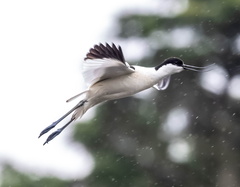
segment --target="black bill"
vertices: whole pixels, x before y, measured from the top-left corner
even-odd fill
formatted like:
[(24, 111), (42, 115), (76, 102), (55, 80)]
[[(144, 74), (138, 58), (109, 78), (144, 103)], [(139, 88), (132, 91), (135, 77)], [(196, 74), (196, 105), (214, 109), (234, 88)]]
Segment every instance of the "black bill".
[(188, 70), (200, 72), (206, 72), (212, 70), (212, 69), (215, 64), (212, 64), (207, 66), (201, 67), (189, 65), (184, 64), (183, 67), (185, 70)]

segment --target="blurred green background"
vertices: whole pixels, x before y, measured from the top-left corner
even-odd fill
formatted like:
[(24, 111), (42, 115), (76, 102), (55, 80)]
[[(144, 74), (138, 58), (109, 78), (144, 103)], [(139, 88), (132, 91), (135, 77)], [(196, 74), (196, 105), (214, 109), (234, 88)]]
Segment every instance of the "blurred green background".
[[(20, 173), (14, 170), (11, 164), (5, 165), (2, 171), (1, 186), (6, 187), (63, 186), (110, 187), (114, 186), (121, 187), (149, 187), (153, 186), (168, 187), (240, 187), (240, 181), (240, 92), (240, 0), (227, 0), (223, 1), (211, 0), (189, 0), (187, 9), (183, 13), (169, 16), (138, 14), (121, 14), (116, 21), (119, 29), (115, 34), (116, 39), (123, 41), (142, 41), (145, 45), (144, 57), (140, 61), (128, 63), (146, 66), (156, 66), (166, 58), (173, 56), (182, 58), (186, 64), (201, 66), (216, 63), (215, 68), (210, 72), (204, 73), (184, 72), (173, 76), (169, 88), (160, 92), (153, 89), (133, 97), (107, 102), (99, 106), (93, 119), (75, 126), (72, 141), (82, 143), (95, 159), (95, 166), (93, 172), (86, 179), (66, 180), (49, 177), (41, 177), (26, 173)], [(136, 46), (134, 50), (136, 54), (143, 53)]]

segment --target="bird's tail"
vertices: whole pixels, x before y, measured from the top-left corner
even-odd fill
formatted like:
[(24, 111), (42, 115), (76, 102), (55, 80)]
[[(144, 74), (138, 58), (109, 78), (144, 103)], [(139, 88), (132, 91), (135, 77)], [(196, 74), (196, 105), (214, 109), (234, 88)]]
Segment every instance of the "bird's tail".
[(84, 96), (82, 97), (86, 98), (86, 95), (89, 90), (86, 90), (72, 97), (65, 101), (68, 102), (69, 102), (77, 98), (77, 97)]
[(72, 119), (76, 120), (77, 119), (82, 117), (85, 112), (86, 112), (88, 108), (85, 104), (87, 101), (87, 94), (89, 90), (86, 90), (72, 97), (65, 101), (68, 102), (69, 102), (79, 97), (81, 98), (81, 100), (72, 110), (72, 112), (74, 112), (72, 116)]

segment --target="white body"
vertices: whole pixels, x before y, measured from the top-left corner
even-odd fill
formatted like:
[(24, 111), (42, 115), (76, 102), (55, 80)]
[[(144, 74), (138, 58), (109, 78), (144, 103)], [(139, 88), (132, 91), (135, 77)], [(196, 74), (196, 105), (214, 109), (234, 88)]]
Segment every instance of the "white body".
[(90, 108), (102, 102), (109, 100), (118, 99), (130, 96), (147, 89), (152, 87), (162, 81), (166, 76), (170, 76), (171, 74), (176, 73), (182, 71), (182, 68), (178, 67), (172, 65), (172, 68), (164, 67), (157, 71), (153, 68), (144, 67), (138, 66), (133, 66), (135, 69), (135, 71), (129, 74), (126, 74), (108, 79), (100, 81), (90, 86), (89, 89), (84, 92), (85, 96), (86, 103), (81, 108), (77, 109), (73, 115), (75, 119), (80, 117)]

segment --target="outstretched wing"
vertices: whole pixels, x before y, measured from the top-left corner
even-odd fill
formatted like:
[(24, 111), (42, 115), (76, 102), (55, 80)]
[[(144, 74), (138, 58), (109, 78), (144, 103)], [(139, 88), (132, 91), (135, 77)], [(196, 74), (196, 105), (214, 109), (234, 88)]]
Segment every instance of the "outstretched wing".
[(94, 47), (90, 49), (85, 58), (83, 64), (83, 69), (82, 73), (84, 78), (87, 85), (90, 86), (100, 81), (108, 79), (117, 77), (123, 75), (129, 74), (134, 72), (134, 67), (130, 66), (125, 60), (122, 50), (120, 46), (116, 47), (115, 44), (110, 45), (106, 43), (105, 47), (104, 45), (100, 43), (99, 45), (95, 45)]

